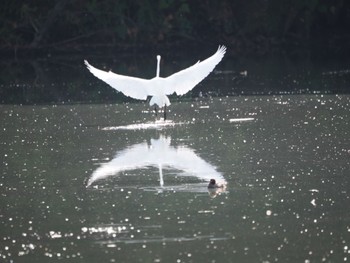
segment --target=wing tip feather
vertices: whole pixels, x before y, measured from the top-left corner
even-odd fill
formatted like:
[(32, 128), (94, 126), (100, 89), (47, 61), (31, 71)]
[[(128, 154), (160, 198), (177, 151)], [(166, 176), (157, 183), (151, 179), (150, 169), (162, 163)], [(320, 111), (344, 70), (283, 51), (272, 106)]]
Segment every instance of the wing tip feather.
[(84, 60), (84, 63), (89, 70), (91, 70), (91, 66), (92, 67), (88, 62), (87, 60)]
[(225, 54), (227, 49), (225, 45), (219, 45), (217, 52), (218, 53), (222, 55), (224, 55)]

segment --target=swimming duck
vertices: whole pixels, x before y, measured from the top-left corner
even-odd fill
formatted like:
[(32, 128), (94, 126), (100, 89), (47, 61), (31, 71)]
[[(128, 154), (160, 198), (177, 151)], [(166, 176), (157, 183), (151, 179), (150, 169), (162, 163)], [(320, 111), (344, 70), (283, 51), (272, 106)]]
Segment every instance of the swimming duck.
[(208, 185), (208, 188), (212, 189), (217, 188), (222, 188), (225, 186), (222, 184), (217, 184), (215, 179), (211, 179)]

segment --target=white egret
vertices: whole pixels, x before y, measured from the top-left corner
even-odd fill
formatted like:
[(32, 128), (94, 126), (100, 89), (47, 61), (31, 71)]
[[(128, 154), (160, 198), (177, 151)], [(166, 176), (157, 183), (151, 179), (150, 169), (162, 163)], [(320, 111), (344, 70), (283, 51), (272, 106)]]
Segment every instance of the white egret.
[(148, 96), (152, 97), (150, 101), (150, 106), (156, 105), (160, 108), (165, 107), (164, 112), (164, 119), (166, 119), (166, 107), (170, 105), (169, 98), (166, 96), (175, 93), (178, 95), (183, 95), (191, 90), (209, 74), (222, 59), (226, 51), (226, 46), (219, 46), (215, 54), (201, 62), (199, 61), (195, 64), (185, 69), (171, 75), (165, 78), (159, 76), (160, 72), (160, 62), (161, 56), (157, 55), (157, 62), (156, 77), (149, 79), (145, 79), (116, 74), (111, 71), (107, 72), (96, 68), (92, 66), (85, 60), (85, 64), (91, 73), (96, 77), (107, 83), (113, 88), (132, 98), (142, 100), (146, 100)]

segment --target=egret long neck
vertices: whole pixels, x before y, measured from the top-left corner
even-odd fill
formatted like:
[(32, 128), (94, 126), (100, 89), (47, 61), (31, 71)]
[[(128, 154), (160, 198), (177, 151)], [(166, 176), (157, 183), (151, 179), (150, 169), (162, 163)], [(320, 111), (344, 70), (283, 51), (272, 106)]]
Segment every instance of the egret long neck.
[(159, 55), (157, 55), (157, 64), (156, 77), (159, 77), (160, 71), (160, 62), (161, 56)]

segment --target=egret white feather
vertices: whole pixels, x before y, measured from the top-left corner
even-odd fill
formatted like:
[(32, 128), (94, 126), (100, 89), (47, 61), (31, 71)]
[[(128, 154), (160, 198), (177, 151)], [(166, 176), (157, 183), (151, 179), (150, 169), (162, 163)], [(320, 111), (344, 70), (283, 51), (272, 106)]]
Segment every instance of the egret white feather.
[(109, 72), (98, 69), (92, 66), (85, 60), (85, 64), (91, 73), (96, 77), (107, 83), (113, 88), (132, 98), (142, 100), (146, 100), (148, 96), (152, 96), (150, 103), (151, 106), (156, 104), (160, 107), (169, 106), (170, 102), (167, 96), (175, 93), (178, 95), (183, 95), (191, 90), (200, 82), (212, 72), (215, 67), (222, 59), (226, 51), (226, 46), (219, 46), (219, 47), (215, 54), (201, 62), (199, 61), (192, 66), (173, 74), (169, 77), (163, 78), (159, 76), (160, 72), (160, 61), (161, 57), (157, 55), (157, 64), (156, 77), (149, 79), (145, 79), (117, 74), (110, 71)]

